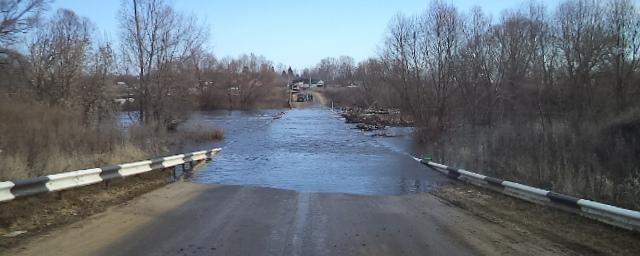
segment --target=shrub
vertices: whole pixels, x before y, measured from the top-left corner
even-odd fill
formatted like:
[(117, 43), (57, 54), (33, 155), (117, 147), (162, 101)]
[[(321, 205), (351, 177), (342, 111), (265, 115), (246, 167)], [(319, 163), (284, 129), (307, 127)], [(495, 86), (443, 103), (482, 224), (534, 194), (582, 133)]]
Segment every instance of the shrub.
[(193, 130), (170, 132), (163, 126), (155, 123), (145, 124), (133, 124), (127, 129), (122, 129), (115, 119), (104, 120), (99, 124), (84, 124), (79, 111), (74, 109), (52, 106), (29, 100), (0, 97), (0, 164), (0, 180), (8, 180), (38, 176), (61, 172), (128, 162), (174, 153), (181, 153), (181, 145), (191, 141), (200, 142), (220, 139), (224, 136), (221, 129), (209, 127), (199, 127)]

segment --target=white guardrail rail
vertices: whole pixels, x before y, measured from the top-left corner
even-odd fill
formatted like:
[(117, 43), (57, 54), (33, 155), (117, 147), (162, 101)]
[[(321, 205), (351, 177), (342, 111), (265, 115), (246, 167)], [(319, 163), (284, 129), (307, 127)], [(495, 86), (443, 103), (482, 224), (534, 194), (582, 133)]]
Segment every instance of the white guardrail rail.
[(74, 171), (55, 174), (18, 180), (0, 182), (0, 202), (9, 201), (18, 198), (39, 194), (69, 189), (98, 183), (109, 180), (122, 178), (156, 170), (174, 167), (186, 163), (191, 163), (210, 159), (220, 151), (220, 147), (215, 149), (206, 150), (136, 162), (97, 168)]
[(553, 206), (560, 209), (580, 214), (586, 217), (612, 225), (637, 232), (640, 232), (640, 212), (601, 203), (589, 200), (578, 198), (521, 184), (487, 176), (461, 169), (457, 169), (441, 164), (413, 157), (417, 161), (433, 169), (446, 175), (450, 178), (460, 180), (474, 185), (491, 189), (507, 195), (538, 204)]

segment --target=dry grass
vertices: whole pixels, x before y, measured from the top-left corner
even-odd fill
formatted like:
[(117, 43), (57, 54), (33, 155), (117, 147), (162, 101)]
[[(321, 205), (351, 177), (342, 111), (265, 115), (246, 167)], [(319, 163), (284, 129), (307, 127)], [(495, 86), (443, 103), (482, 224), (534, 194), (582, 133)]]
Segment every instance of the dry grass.
[[(128, 141), (137, 147), (142, 148), (146, 152), (152, 156), (157, 156), (181, 153), (185, 150), (185, 144), (193, 143), (198, 144), (209, 141), (219, 140), (224, 138), (224, 133), (222, 129), (214, 126), (203, 125), (187, 126), (179, 125), (177, 131), (169, 131), (162, 125), (155, 123), (142, 124), (136, 123), (128, 128)], [(193, 148), (186, 147), (187, 151)]]
[(219, 140), (224, 138), (224, 132), (222, 128), (214, 127), (207, 127), (203, 125), (199, 125), (191, 127), (181, 130), (180, 134), (186, 138), (191, 141), (198, 142), (210, 141), (215, 140)]
[(0, 178), (4, 179), (13, 178), (21, 178), (74, 169), (92, 167), (103, 162), (124, 155), (130, 154), (135, 157), (135, 151), (125, 145), (124, 138), (112, 121), (106, 121), (98, 126), (87, 126), (83, 124), (77, 111), (48, 106), (30, 101), (9, 99), (3, 98), (0, 102), (0, 118), (2, 122), (0, 126), (0, 163)]
[(23, 230), (29, 232), (23, 235), (15, 237), (0, 237), (0, 255), (5, 255), (8, 249), (23, 245), (29, 241), (52, 230), (58, 229), (64, 225), (79, 221), (97, 213), (103, 212), (108, 207), (120, 204), (169, 183), (168, 172), (164, 171), (153, 171), (130, 177), (126, 179), (113, 180), (107, 189), (103, 184), (96, 184), (65, 191), (63, 195), (64, 200), (59, 200), (55, 193), (43, 194), (2, 203), (0, 214), (0, 234), (5, 234), (14, 231)]
[(288, 103), (287, 98), (288, 92), (285, 88), (279, 87), (274, 88), (270, 88), (266, 91), (257, 99), (255, 103), (253, 103), (254, 108), (258, 109), (273, 108), (283, 108), (288, 107)]
[(126, 131), (120, 128), (115, 120), (108, 120), (99, 125), (84, 125), (78, 112), (72, 109), (48, 106), (34, 101), (0, 98), (0, 167), (0, 180), (6, 180), (17, 179), (75, 170), (128, 162), (173, 153), (171, 149), (182, 143), (193, 141), (200, 142), (222, 138), (223, 132), (219, 129), (206, 129), (202, 128), (191, 131), (171, 133), (157, 125), (133, 125)]
[(640, 251), (640, 234), (618, 228), (585, 218), (569, 212), (559, 211), (551, 207), (544, 207), (498, 193), (493, 191), (464, 184), (452, 184), (437, 188), (432, 193), (439, 197), (456, 206), (464, 209), (479, 217), (496, 224), (519, 232), (528, 237), (542, 236), (552, 240), (581, 255), (638, 255)]
[(326, 88), (322, 91), (327, 97), (333, 101), (336, 107), (359, 107), (364, 108), (369, 107), (364, 97), (364, 90), (359, 87), (352, 87), (354, 88), (346, 87), (333, 87), (331, 88)]
[(578, 130), (561, 120), (554, 121), (544, 129), (538, 123), (502, 124), (495, 127), (458, 127), (442, 134), (436, 141), (433, 136), (425, 136), (428, 143), (427, 152), (437, 160), (461, 168), (472, 170), (489, 175), (530, 185), (569, 194), (577, 197), (592, 199), (632, 209), (640, 209), (640, 158), (637, 157), (640, 152), (640, 115), (626, 115), (615, 120), (598, 123), (583, 123)]

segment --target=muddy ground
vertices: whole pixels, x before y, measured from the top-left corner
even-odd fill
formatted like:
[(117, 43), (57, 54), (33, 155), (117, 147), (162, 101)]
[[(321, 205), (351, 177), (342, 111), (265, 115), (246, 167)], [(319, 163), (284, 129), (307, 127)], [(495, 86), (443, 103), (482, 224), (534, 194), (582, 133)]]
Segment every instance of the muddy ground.
[[(50, 231), (81, 220), (87, 217), (104, 211), (111, 206), (123, 204), (136, 197), (170, 183), (168, 171), (155, 171), (119, 180), (113, 180), (107, 188), (106, 183), (101, 183), (57, 193), (52, 193), (18, 199), (7, 202), (0, 203), (0, 253), (9, 248), (20, 246), (29, 238), (45, 234)], [(25, 231), (27, 232), (13, 237), (4, 236), (11, 233), (17, 234)]]
[(447, 202), (487, 221), (504, 227), (526, 236), (535, 235), (545, 237), (560, 244), (582, 255), (640, 255), (640, 234), (614, 227), (571, 213), (565, 212), (549, 207), (540, 206), (504, 195), (497, 192), (460, 183), (439, 187), (431, 193)]

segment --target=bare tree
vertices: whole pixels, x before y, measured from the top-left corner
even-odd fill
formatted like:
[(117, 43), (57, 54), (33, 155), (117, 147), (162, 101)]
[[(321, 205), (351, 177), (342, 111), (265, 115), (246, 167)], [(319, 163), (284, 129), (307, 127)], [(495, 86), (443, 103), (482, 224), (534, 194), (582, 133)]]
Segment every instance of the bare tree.
[(415, 107), (411, 97), (414, 88), (412, 84), (409, 63), (409, 51), (410, 40), (417, 40), (416, 25), (415, 19), (405, 16), (401, 14), (397, 14), (392, 20), (389, 25), (387, 36), (385, 39), (385, 47), (382, 56), (382, 60), (389, 75), (386, 79), (399, 96), (401, 103), (401, 109), (416, 116), (420, 113), (421, 109)]
[[(425, 12), (416, 16), (397, 15), (390, 22), (381, 54), (376, 58), (359, 63), (355, 73), (356, 80), (364, 89), (350, 99), (353, 106), (365, 107), (376, 106), (390, 94), (401, 101), (401, 110), (411, 114), (415, 121), (417, 137), (427, 144), (427, 150), (441, 158), (454, 158), (462, 164), (471, 164), (496, 171), (497, 176), (509, 177), (545, 187), (626, 203), (635, 207), (640, 207), (636, 195), (638, 190), (630, 182), (638, 179), (634, 171), (637, 166), (637, 128), (640, 91), (640, 13), (632, 0), (566, 0), (550, 11), (539, 1), (532, 1), (520, 8), (503, 11), (500, 19), (494, 22), (478, 8), (473, 8), (464, 20), (453, 5), (435, 0)], [(378, 94), (378, 87), (386, 89), (395, 93)], [(381, 62), (381, 70), (374, 68)], [(318, 67), (328, 66), (323, 62)]]
[(180, 108), (184, 99), (182, 93), (188, 90), (178, 88), (183, 86), (176, 75), (176, 68), (184, 61), (195, 57), (193, 49), (199, 49), (206, 41), (207, 35), (203, 27), (197, 24), (197, 20), (177, 12), (165, 0), (123, 0), (120, 12), (121, 28), (123, 43), (123, 60), (127, 62), (127, 66), (136, 66), (139, 84), (132, 86), (137, 93), (140, 120), (147, 122), (152, 121), (157, 121), (165, 124), (177, 118), (183, 113), (172, 111)]
[(612, 39), (605, 26), (602, 6), (600, 2), (591, 0), (570, 0), (561, 4), (556, 14), (558, 23), (557, 42), (557, 47), (561, 49), (564, 60), (564, 67), (569, 86), (568, 95), (569, 100), (564, 104), (575, 112), (574, 119), (574, 129), (579, 130), (575, 124), (581, 122), (592, 109), (594, 101), (595, 85), (593, 80), (595, 69), (603, 63)]
[(268, 90), (272, 88), (277, 76), (274, 71), (271, 70), (272, 62), (267, 60), (264, 56), (257, 56), (253, 53), (248, 55), (242, 55), (238, 60), (241, 66), (243, 67), (241, 72), (238, 76), (238, 87), (239, 105), (241, 109), (251, 109), (260, 97), (264, 97)]
[(80, 17), (70, 10), (60, 9), (56, 14), (47, 24), (39, 29), (29, 45), (32, 76), (31, 83), (40, 99), (49, 101), (50, 103), (69, 106), (73, 105), (73, 87), (77, 86), (83, 74), (88, 52), (91, 48), (91, 35), (93, 28), (88, 19)]
[(110, 43), (106, 42), (97, 45), (89, 54), (86, 65), (86, 74), (80, 86), (76, 87), (75, 94), (77, 104), (80, 108), (83, 115), (82, 119), (86, 126), (93, 123), (100, 125), (103, 121), (108, 119), (115, 109), (113, 100), (109, 94), (108, 90), (109, 86), (115, 84), (114, 78), (115, 62), (115, 55)]
[(340, 56), (337, 60), (337, 82), (345, 86), (351, 85), (354, 81), (353, 80), (353, 75), (355, 67), (355, 62), (353, 58), (348, 56)]
[(27, 32), (37, 24), (43, 11), (48, 7), (48, 0), (4, 0), (0, 2), (0, 46), (4, 47), (7, 44), (13, 42), (18, 34)]
[(336, 59), (331, 57), (327, 57), (327, 58), (322, 59), (317, 65), (315, 69), (316, 76), (323, 80), (327, 83), (335, 83), (338, 76), (338, 63)]
[(461, 97), (465, 104), (463, 114), (473, 127), (482, 122), (491, 126), (495, 102), (495, 95), (497, 91), (493, 81), (494, 65), (492, 65), (492, 58), (491, 49), (497, 46), (488, 36), (491, 29), (491, 23), (490, 18), (485, 15), (480, 7), (474, 7), (471, 11), (468, 20), (465, 24), (464, 35), (465, 33), (465, 43), (460, 53), (460, 62), (456, 76), (459, 85)]
[(428, 78), (433, 90), (435, 105), (434, 111), (432, 113), (436, 118), (437, 129), (444, 129), (447, 124), (447, 120), (449, 99), (454, 89), (455, 83), (455, 66), (461, 44), (461, 27), (463, 23), (455, 6), (439, 1), (434, 1), (421, 21), (421, 29), (425, 34), (425, 39), (422, 44), (423, 55), (425, 59), (425, 63), (428, 68)]
[(610, 51), (610, 58), (613, 80), (613, 94), (615, 98), (615, 111), (619, 114), (627, 110), (629, 103), (629, 88), (632, 82), (632, 78), (639, 65), (640, 59), (640, 15), (637, 9), (629, 0), (608, 0), (607, 24), (613, 40)]

